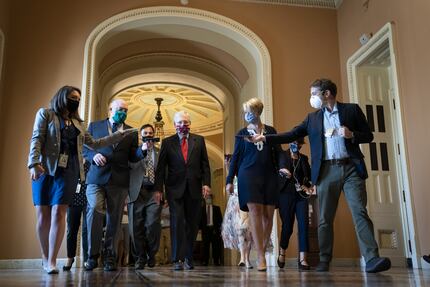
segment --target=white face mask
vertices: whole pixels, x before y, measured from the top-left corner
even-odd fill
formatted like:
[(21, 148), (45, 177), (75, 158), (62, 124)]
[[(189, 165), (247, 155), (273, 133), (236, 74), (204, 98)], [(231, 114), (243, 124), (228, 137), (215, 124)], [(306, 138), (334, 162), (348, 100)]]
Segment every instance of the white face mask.
[(319, 109), (323, 106), (323, 102), (320, 97), (315, 95), (311, 95), (310, 100), (310, 104), (313, 108), (318, 109)]

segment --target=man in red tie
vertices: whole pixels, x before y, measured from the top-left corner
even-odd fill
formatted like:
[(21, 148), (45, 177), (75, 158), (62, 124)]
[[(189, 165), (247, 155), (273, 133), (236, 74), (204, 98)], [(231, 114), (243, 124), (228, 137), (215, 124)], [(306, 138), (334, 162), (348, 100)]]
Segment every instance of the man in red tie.
[(198, 135), (189, 133), (191, 123), (190, 116), (186, 111), (178, 111), (174, 117), (174, 122), (177, 133), (163, 140), (159, 156), (155, 177), (155, 189), (157, 196), (156, 201), (160, 202), (162, 199), (163, 186), (165, 186), (165, 194), (169, 205), (171, 218), (170, 220), (173, 270), (193, 269), (193, 245), (197, 235), (201, 215), (200, 204), (202, 197), (206, 198), (210, 193), (210, 184), (211, 176), (207, 152), (205, 142), (203, 137)]

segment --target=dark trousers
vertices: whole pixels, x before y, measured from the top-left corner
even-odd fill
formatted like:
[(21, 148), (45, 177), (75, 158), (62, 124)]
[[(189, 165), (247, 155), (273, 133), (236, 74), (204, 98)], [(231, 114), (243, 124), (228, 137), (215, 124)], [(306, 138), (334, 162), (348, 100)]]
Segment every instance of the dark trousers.
[(87, 259), (88, 246), (87, 235), (86, 212), (86, 206), (69, 206), (67, 212), (67, 258), (73, 258), (76, 256), (77, 242), (77, 237), (82, 217), (82, 242), (84, 261), (88, 260)]
[(203, 249), (203, 263), (208, 265), (209, 261), (209, 253), (210, 247), (212, 244), (212, 256), (214, 264), (215, 265), (221, 265), (222, 263), (221, 251), (222, 249), (222, 241), (219, 227), (209, 226), (205, 226), (202, 231)]
[(201, 217), (201, 198), (192, 198), (187, 188), (182, 197), (177, 199), (172, 198), (168, 198), (168, 200), (170, 211), (171, 234), (172, 256), (172, 262), (182, 261), (185, 259), (192, 261), (193, 257), (193, 248), (196, 238)]
[(296, 216), (298, 224), (299, 252), (308, 252), (309, 248), (308, 237), (308, 228), (309, 224), (308, 211), (308, 200), (302, 197), (295, 191), (285, 191), (280, 193), (279, 210), (282, 223), (282, 227), (280, 245), (281, 249), (287, 249), (289, 244), (289, 240), (293, 232), (294, 222)]
[(157, 204), (153, 198), (153, 192), (150, 192), (142, 190), (139, 195), (136, 201), (128, 204), (129, 216), (129, 229), (136, 258), (136, 262), (146, 263), (148, 259), (154, 260), (160, 244), (161, 226), (161, 213), (162, 205)]

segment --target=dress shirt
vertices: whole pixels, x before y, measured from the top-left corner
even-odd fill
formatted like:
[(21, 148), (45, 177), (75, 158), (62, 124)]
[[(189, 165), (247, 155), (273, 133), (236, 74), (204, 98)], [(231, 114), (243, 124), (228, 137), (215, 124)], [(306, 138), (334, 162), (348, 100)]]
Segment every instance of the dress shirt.
[(324, 150), (325, 148), (324, 158), (325, 160), (338, 159), (348, 158), (349, 155), (346, 149), (345, 143), (345, 139), (339, 134), (339, 130), (341, 126), (339, 116), (338, 107), (337, 109), (337, 102), (331, 112), (326, 108), (324, 108), (324, 114), (323, 112), (324, 119), (323, 123), (324, 133)]

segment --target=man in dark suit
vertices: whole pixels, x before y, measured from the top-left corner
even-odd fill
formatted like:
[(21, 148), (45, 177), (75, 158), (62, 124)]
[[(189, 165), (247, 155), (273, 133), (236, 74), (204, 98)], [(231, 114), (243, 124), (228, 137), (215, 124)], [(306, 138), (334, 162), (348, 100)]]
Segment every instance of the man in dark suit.
[(212, 244), (212, 256), (214, 265), (219, 266), (223, 263), (222, 248), (221, 227), (223, 218), (220, 207), (212, 204), (213, 196), (211, 195), (205, 199), (205, 203), (202, 208), (202, 217), (201, 224), (203, 247), (203, 258), (202, 262), (204, 266), (207, 266), (209, 262), (209, 249)]
[[(103, 230), (103, 218), (106, 214), (106, 231), (104, 245), (104, 271), (111, 271), (116, 270), (116, 244), (117, 234), (120, 226), (125, 199), (128, 193), (129, 181), (129, 161), (137, 161), (144, 157), (142, 150), (138, 148), (138, 142), (137, 133), (134, 133), (115, 145), (109, 146), (95, 150), (84, 147), (84, 156), (91, 164), (86, 180), (87, 186), (87, 192), (86, 194), (88, 203), (87, 212), (88, 244), (88, 259), (84, 266), (86, 270), (91, 270), (97, 267), (97, 260), (99, 256), (101, 246)], [(90, 123), (87, 131), (95, 138), (100, 138), (108, 135), (118, 130), (123, 130), (132, 128), (124, 123), (127, 114), (128, 106), (123, 100), (115, 100), (110, 104), (109, 111), (109, 118), (104, 120)]]
[(312, 183), (316, 185), (319, 203), (319, 221), (318, 234), (320, 254), (320, 262), (317, 267), (317, 271), (328, 271), (330, 262), (332, 258), (333, 240), (333, 223), (340, 193), (343, 190), (352, 214), (361, 253), (366, 262), (366, 272), (379, 272), (387, 270), (392, 266), (389, 258), (379, 257), (378, 247), (374, 235), (373, 224), (368, 215), (366, 207), (367, 199), (365, 180), (368, 176), (362, 154), (359, 147), (360, 143), (370, 143), (373, 139), (373, 134), (362, 111), (358, 105), (341, 103), (336, 101), (337, 87), (333, 82), (327, 79), (318, 79), (312, 83), (310, 103), (317, 111), (309, 114), (302, 123), (288, 132), (276, 135), (256, 136), (251, 140), (255, 142), (263, 140), (270, 144), (290, 143), (299, 138), (308, 136), (310, 141), (312, 161), (311, 172)]
[(132, 242), (135, 254), (135, 269), (139, 270), (144, 268), (146, 264), (151, 268), (155, 266), (155, 256), (158, 250), (160, 242), (161, 226), (161, 212), (162, 206), (156, 200), (154, 194), (155, 169), (158, 161), (158, 150), (154, 145), (154, 127), (149, 124), (144, 124), (140, 130), (143, 142), (142, 147), (145, 154), (145, 158), (135, 163), (130, 163), (130, 184), (128, 209), (129, 215), (129, 225)]
[(200, 219), (202, 194), (206, 198), (210, 193), (210, 184), (211, 176), (207, 152), (205, 142), (203, 137), (195, 134), (190, 134), (189, 130), (191, 122), (189, 114), (183, 111), (175, 113), (174, 122), (177, 133), (163, 140), (159, 156), (159, 160), (156, 171), (155, 189), (159, 196), (157, 201), (161, 200), (162, 196), (161, 192), (165, 186), (166, 197), (169, 205), (171, 218), (170, 223), (171, 230), (172, 260), (174, 270), (193, 269), (193, 246), (197, 233)]

